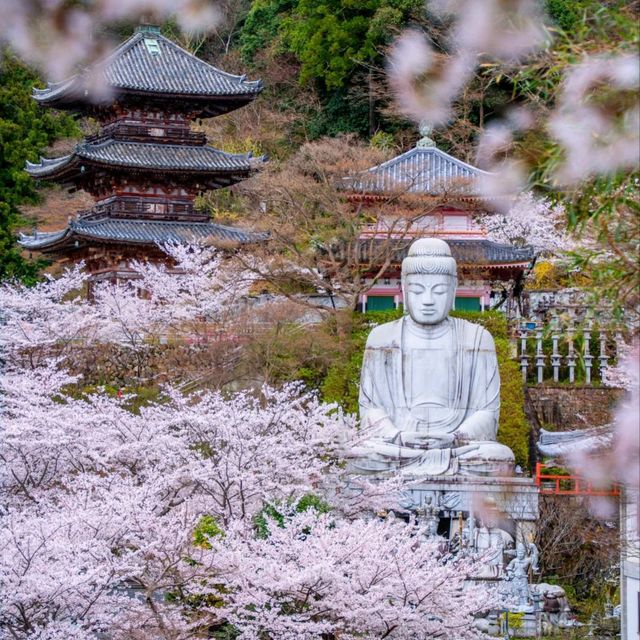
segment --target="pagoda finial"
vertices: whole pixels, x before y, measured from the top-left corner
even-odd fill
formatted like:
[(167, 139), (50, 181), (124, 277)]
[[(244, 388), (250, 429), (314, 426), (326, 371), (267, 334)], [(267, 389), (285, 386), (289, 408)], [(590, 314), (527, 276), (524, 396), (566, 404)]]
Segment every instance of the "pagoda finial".
[(436, 143), (429, 137), (432, 132), (432, 127), (427, 120), (422, 120), (419, 124), (419, 131), (422, 137), (416, 142), (416, 147), (424, 148), (435, 147)]
[(160, 26), (152, 24), (143, 22), (137, 26), (136, 31), (145, 34), (154, 35), (158, 35), (161, 33)]

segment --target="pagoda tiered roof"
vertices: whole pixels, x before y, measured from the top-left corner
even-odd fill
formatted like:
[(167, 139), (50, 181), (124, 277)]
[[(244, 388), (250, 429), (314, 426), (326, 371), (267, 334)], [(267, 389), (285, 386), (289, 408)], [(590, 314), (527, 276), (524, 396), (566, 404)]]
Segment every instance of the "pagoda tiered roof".
[(100, 122), (100, 131), (78, 144), (72, 152), (64, 156), (26, 163), (26, 170), (33, 178), (52, 181), (74, 189), (84, 189), (99, 199), (91, 210), (81, 212), (60, 231), (22, 234), (19, 241), (23, 248), (59, 257), (86, 261), (91, 272), (127, 277), (123, 262), (143, 256), (160, 262), (165, 259), (158, 246), (169, 243), (208, 243), (225, 247), (265, 241), (268, 234), (212, 223), (205, 211), (196, 210), (196, 195), (206, 190), (227, 187), (246, 179), (264, 163), (264, 157), (253, 158), (251, 153), (232, 154), (208, 146), (204, 131), (191, 131), (190, 124), (194, 118), (215, 116), (243, 106), (255, 98), (262, 89), (261, 82), (226, 73), (203, 61), (161, 35), (157, 27), (142, 27), (110, 55), (64, 82), (51, 84), (44, 90), (34, 89), (34, 97), (41, 105), (88, 113)]
[(53, 180), (71, 185), (81, 174), (85, 176), (92, 167), (137, 169), (138, 171), (188, 173), (202, 174), (207, 184), (215, 188), (230, 185), (245, 179), (265, 161), (263, 157), (253, 158), (251, 153), (239, 154), (230, 154), (205, 145), (177, 145), (161, 143), (121, 141), (108, 138), (97, 142), (84, 142), (77, 145), (73, 153), (58, 158), (50, 159), (41, 158), (39, 163), (26, 162), (26, 170), (33, 177), (38, 179)]
[(181, 109), (195, 112), (200, 117), (210, 117), (229, 112), (246, 104), (255, 98), (263, 88), (261, 81), (248, 81), (244, 75), (240, 76), (227, 73), (200, 59), (160, 34), (159, 29), (152, 27), (142, 27), (106, 58), (65, 81), (50, 84), (44, 89), (33, 89), (33, 97), (42, 105), (66, 109), (81, 110), (92, 105), (109, 105), (116, 99), (153, 97), (180, 98)]
[(35, 232), (31, 235), (21, 234), (19, 244), (26, 249), (52, 253), (71, 248), (78, 249), (87, 244), (95, 245), (96, 242), (136, 245), (158, 246), (169, 243), (195, 243), (204, 241), (222, 244), (237, 245), (265, 241), (268, 237), (266, 233), (254, 232), (209, 222), (182, 222), (176, 221), (123, 219), (106, 217), (97, 219), (86, 217), (70, 221), (65, 229), (53, 232)]

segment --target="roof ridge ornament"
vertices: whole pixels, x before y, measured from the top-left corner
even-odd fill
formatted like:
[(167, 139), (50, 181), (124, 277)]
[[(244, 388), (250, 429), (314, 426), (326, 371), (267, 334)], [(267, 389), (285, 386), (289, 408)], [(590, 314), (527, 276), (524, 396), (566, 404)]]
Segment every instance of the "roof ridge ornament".
[(138, 33), (141, 33), (149, 35), (160, 35), (161, 31), (160, 26), (152, 24), (143, 23), (137, 26), (135, 31)]
[(419, 132), (422, 137), (416, 142), (416, 148), (436, 148), (436, 144), (430, 136), (433, 130), (432, 126), (426, 120), (422, 120), (419, 124)]

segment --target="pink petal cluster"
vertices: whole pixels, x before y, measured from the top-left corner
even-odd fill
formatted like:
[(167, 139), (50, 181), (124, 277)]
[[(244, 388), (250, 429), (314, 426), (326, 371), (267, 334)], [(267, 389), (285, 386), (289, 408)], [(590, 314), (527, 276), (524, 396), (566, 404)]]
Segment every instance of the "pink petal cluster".
[[(364, 638), (399, 638), (406, 639), (438, 637), (453, 640), (476, 637), (471, 613), (491, 608), (492, 602), (486, 590), (464, 585), (464, 570), (473, 571), (472, 565), (461, 562), (454, 570), (458, 577), (452, 579), (452, 567), (439, 562), (437, 543), (420, 541), (406, 524), (396, 520), (360, 519), (354, 522), (338, 521), (330, 514), (319, 516), (311, 511), (293, 516), (282, 528), (272, 522), (268, 539), (249, 538), (241, 528), (231, 529), (225, 539), (212, 542), (212, 550), (218, 557), (224, 583), (231, 592), (221, 610), (244, 633), (239, 637), (250, 639), (266, 637), (295, 639), (328, 636), (349, 640)], [(282, 610), (291, 610), (291, 616), (281, 616)]]
[(512, 201), (506, 213), (497, 213), (483, 217), (482, 222), (490, 238), (496, 241), (521, 246), (528, 245), (533, 247), (539, 252), (549, 256), (557, 255), (570, 250), (574, 247), (574, 242), (566, 232), (566, 217), (564, 207), (560, 204), (554, 204), (545, 198), (537, 197), (530, 191), (522, 194)]

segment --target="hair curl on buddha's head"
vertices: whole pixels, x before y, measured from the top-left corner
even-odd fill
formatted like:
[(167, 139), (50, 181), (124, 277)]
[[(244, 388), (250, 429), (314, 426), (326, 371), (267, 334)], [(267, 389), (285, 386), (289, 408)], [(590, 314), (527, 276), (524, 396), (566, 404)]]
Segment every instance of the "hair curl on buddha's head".
[(445, 241), (435, 238), (421, 238), (412, 243), (409, 249), (407, 257), (402, 262), (402, 277), (413, 274), (437, 274), (446, 275), (457, 278), (457, 268), (455, 260), (452, 256), (449, 246)]

